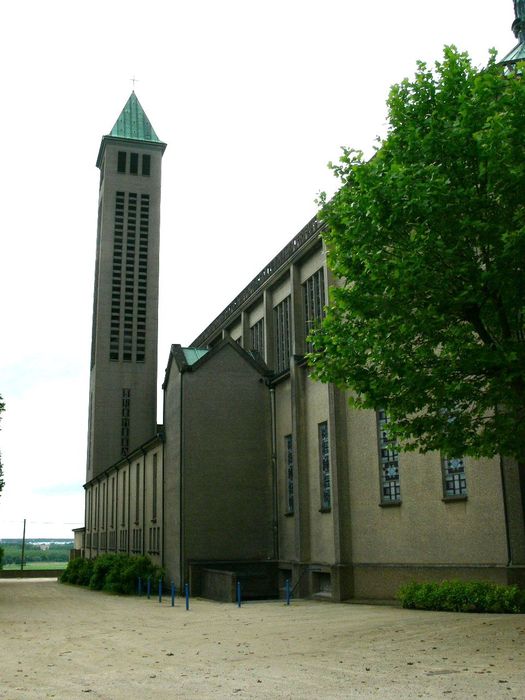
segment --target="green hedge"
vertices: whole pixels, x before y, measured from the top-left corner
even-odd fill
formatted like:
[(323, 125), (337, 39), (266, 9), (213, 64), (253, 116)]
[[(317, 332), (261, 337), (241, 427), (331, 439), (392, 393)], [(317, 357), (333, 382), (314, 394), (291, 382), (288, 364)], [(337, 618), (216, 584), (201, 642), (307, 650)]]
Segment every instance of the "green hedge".
[(444, 581), (440, 583), (420, 583), (412, 582), (400, 588), (397, 595), (404, 608), (461, 612), (521, 613), (525, 611), (525, 592), (514, 585), (509, 586), (483, 582)]
[(149, 576), (154, 582), (163, 577), (163, 570), (157, 566), (146, 556), (131, 556), (124, 554), (105, 554), (93, 559), (85, 559), (79, 558), (71, 560), (61, 577), (61, 582), (87, 586), (93, 590), (103, 590), (114, 593), (125, 594), (133, 594), (137, 589), (137, 582), (139, 577), (146, 581)]

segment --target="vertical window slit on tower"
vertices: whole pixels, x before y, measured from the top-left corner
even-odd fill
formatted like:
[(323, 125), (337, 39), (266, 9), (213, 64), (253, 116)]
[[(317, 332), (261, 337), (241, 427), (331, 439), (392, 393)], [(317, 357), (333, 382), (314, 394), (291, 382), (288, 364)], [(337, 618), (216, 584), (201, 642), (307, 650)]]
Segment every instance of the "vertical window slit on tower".
[[(115, 361), (119, 361), (120, 342), (121, 289), (122, 248), (123, 240), (123, 223), (125, 196), (124, 192), (117, 191), (115, 197), (114, 233), (113, 238), (112, 288), (111, 315), (110, 340), (110, 360)], [(119, 164), (122, 155), (124, 159), (124, 168), (126, 152), (119, 152)]]
[(126, 152), (122, 151), (118, 151), (118, 160), (117, 169), (119, 173), (125, 173), (126, 171)]
[(147, 302), (147, 276), (148, 254), (149, 212), (150, 198), (148, 194), (141, 194), (140, 199), (140, 222), (139, 243), (138, 266), (137, 299), (137, 304), (136, 325), (137, 329), (136, 350), (136, 361), (141, 362), (145, 361), (146, 335), (145, 330)]
[(130, 156), (130, 173), (133, 174), (138, 174), (138, 167), (139, 157), (138, 153), (131, 153)]

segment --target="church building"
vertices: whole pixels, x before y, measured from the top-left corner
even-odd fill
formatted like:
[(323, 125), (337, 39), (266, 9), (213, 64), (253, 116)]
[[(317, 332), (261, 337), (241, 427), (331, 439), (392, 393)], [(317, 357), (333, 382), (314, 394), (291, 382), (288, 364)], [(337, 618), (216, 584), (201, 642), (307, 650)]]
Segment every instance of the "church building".
[[(311, 219), (187, 348), (174, 343), (165, 359), (162, 425), (156, 423), (158, 289), (161, 167), (164, 148), (133, 91), (109, 135), (103, 137), (98, 156), (100, 181), (94, 301), (83, 556), (92, 557), (108, 552), (149, 555), (179, 588), (188, 581), (193, 594), (231, 600), (236, 580), (241, 580), (247, 597), (278, 596), (289, 579), (296, 595), (331, 599), (392, 599), (400, 585), (413, 580), (438, 581), (443, 579), (484, 580), (525, 585), (525, 508), (517, 463), (500, 458), (478, 460), (441, 454), (399, 453), (387, 434), (387, 413), (350, 409), (346, 392), (311, 380), (306, 360), (308, 331), (322, 318), (330, 286), (339, 284), (327, 268), (321, 221)], [(511, 63), (524, 54), (524, 20), (518, 9), (513, 27), (520, 42), (504, 61)]]

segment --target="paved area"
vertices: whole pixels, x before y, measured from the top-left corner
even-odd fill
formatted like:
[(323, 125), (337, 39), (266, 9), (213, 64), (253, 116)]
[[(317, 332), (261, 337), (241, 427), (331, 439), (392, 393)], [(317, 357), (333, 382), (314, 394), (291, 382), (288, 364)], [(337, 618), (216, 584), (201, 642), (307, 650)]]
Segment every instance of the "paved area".
[(194, 599), (188, 612), (180, 598), (173, 609), (169, 600), (118, 597), (42, 580), (0, 580), (0, 697), (11, 700), (39, 698), (79, 699), (192, 698), (392, 698), (488, 698), (518, 700), (525, 699), (525, 615), (477, 615), (407, 611), (396, 607), (295, 601), (288, 607), (279, 601), (248, 603), (242, 607)]

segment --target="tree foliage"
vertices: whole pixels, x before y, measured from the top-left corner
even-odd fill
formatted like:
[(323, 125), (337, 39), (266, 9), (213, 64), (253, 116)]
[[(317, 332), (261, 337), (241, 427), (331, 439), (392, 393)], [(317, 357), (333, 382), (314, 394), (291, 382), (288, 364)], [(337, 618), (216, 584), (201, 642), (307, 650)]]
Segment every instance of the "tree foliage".
[(441, 450), (450, 455), (492, 456), (497, 453), (525, 458), (525, 347), (524, 338), (525, 246), (525, 85), (521, 70), (509, 72), (496, 63), (494, 52), (485, 70), (475, 70), (468, 56), (449, 46), (433, 71), (420, 62), (414, 78), (393, 86), (388, 100), (389, 130), (373, 158), (366, 162), (359, 152), (344, 148), (339, 164), (331, 166), (343, 185), (331, 201), (322, 196), (320, 217), (327, 225), (325, 238), (329, 251), (329, 266), (342, 283), (332, 290), (326, 317), (314, 340), (315, 351), (310, 358), (314, 376), (352, 390), (352, 403), (359, 408), (387, 408), (394, 436), (404, 449)]

